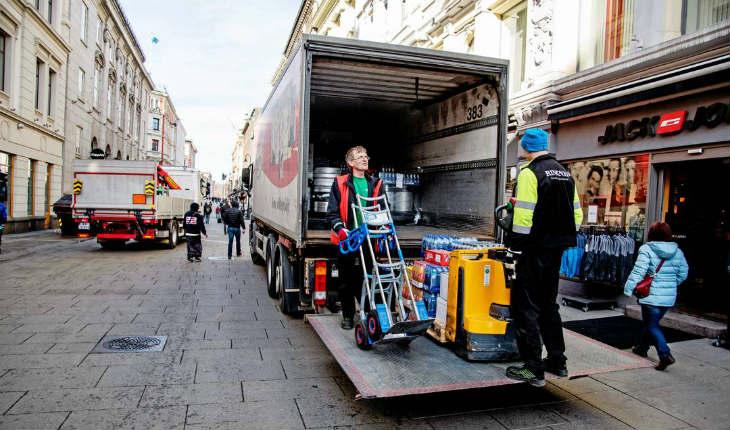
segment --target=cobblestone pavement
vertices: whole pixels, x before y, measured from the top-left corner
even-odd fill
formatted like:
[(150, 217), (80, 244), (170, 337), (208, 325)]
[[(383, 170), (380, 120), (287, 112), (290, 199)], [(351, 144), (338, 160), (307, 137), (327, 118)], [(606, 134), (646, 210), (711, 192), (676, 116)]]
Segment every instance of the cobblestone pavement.
[[(310, 328), (300, 320), (281, 315), (263, 287), (264, 271), (246, 256), (229, 261), (225, 258), (225, 243), (220, 224), (210, 224), (211, 238), (204, 242), (204, 262), (187, 263), (183, 244), (174, 250), (131, 244), (124, 251), (104, 251), (94, 242), (60, 238), (51, 232), (4, 237), (0, 266), (0, 429), (292, 429), (315, 428), (432, 429), (627, 429), (729, 429), (730, 352), (711, 347), (706, 339), (673, 344), (678, 363), (667, 372), (639, 369), (553, 383), (543, 390), (517, 385), (480, 390), (375, 401), (355, 401), (353, 387)], [(96, 343), (105, 335), (168, 335), (163, 352), (89, 354)]]

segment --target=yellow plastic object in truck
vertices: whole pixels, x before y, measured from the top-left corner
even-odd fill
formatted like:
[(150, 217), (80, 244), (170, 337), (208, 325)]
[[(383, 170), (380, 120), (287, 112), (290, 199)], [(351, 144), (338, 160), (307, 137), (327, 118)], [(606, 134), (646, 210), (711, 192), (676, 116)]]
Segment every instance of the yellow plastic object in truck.
[[(453, 251), (450, 256), (449, 277), (446, 324), (446, 339), (457, 346), (456, 353), (469, 360), (480, 361), (498, 361), (515, 359), (517, 355), (515, 336), (509, 320), (510, 292), (503, 260), (489, 258), (490, 250), (486, 249)], [(496, 256), (504, 254), (502, 249), (493, 249), (491, 253)]]

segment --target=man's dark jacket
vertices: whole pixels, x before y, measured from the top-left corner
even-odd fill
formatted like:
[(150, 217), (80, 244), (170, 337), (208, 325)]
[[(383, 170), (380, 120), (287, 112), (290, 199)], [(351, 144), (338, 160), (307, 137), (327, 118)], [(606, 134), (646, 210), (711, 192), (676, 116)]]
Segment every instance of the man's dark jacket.
[(243, 214), (238, 207), (230, 207), (223, 212), (223, 220), (225, 224), (229, 227), (236, 228), (245, 228), (245, 223)]
[[(354, 224), (353, 217), (352, 204), (355, 204), (355, 198), (356, 194), (351, 173), (348, 173), (346, 185), (348, 188), (348, 217), (346, 226), (341, 218), (339, 208), (341, 200), (340, 191), (338, 187), (337, 180), (333, 182), (329, 198), (327, 212), (327, 219), (332, 230), (336, 232), (343, 228), (352, 229)], [(368, 184), (368, 197), (372, 197), (373, 188), (379, 179), (365, 173), (365, 178)], [(378, 195), (379, 196), (383, 195), (385, 187), (381, 186)]]
[(202, 233), (207, 235), (205, 227), (203, 215), (202, 216), (199, 212), (190, 210), (184, 214), (184, 230), (187, 235), (199, 235)]

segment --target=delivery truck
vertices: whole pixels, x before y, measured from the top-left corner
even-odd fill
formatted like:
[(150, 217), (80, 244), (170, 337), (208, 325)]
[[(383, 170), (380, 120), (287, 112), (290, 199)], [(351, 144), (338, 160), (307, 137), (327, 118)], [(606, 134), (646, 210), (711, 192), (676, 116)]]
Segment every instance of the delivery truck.
[(330, 243), (330, 227), (325, 216), (330, 189), (335, 177), (343, 171), (345, 151), (359, 144), (367, 148), (373, 173), (383, 179), (391, 209), (398, 222), (398, 238), (407, 257), (419, 254), (423, 235), (443, 233), (485, 239), (495, 236), (494, 209), (503, 199), (505, 169), (506, 109), (508, 61), (471, 55), (336, 38), (305, 35), (267, 100), (254, 130), (256, 150), (251, 184), (247, 184), (252, 193), (251, 227), (249, 231), (251, 258), (266, 267), (268, 292), (286, 313), (332, 309), (337, 301), (337, 248)]
[(182, 167), (161, 167), (155, 161), (103, 160), (74, 160), (73, 199), (71, 205), (72, 216), (81, 237), (95, 236), (99, 244), (105, 248), (121, 248), (128, 240), (164, 242), (169, 248), (174, 248), (183, 235), (183, 216), (193, 201), (201, 201), (199, 171)]
[[(337, 311), (338, 248), (330, 242), (330, 226), (326, 219), (327, 201), (334, 178), (343, 172), (346, 149), (359, 144), (369, 151), (371, 173), (382, 179), (402, 250), (407, 258), (420, 258), (423, 246), (437, 249), (455, 237), (477, 243), (496, 239), (495, 211), (504, 201), (508, 61), (471, 55), (304, 34), (262, 110), (255, 132), (256, 155), (252, 173), (243, 177), (252, 195), (251, 225), (248, 232), (252, 262), (266, 266), (266, 288), (285, 314), (305, 312), (305, 317), (357, 389), (357, 398), (389, 397), (503, 385), (517, 382), (505, 377), (506, 362), (469, 362), (480, 357), (473, 355), (468, 333), (456, 336), (456, 342), (468, 348), (463, 360), (447, 348), (421, 336), (407, 346), (388, 344), (360, 350), (351, 330), (341, 330)], [(651, 365), (649, 361), (565, 330), (571, 377)], [(463, 277), (455, 271), (447, 296), (476, 295), (508, 280), (497, 254), (506, 252), (502, 249), (478, 254)], [(457, 299), (449, 301), (456, 319), (445, 328), (467, 329), (466, 318), (481, 329), (486, 316), (507, 320), (507, 308), (466, 300), (483, 306), (475, 316)], [(500, 336), (471, 337), (499, 341)]]

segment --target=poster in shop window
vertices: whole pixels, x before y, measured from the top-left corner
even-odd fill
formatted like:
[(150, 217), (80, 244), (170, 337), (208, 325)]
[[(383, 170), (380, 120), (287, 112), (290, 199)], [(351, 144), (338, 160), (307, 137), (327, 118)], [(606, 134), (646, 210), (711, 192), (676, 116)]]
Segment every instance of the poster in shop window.
[(645, 211), (648, 181), (648, 172), (649, 158), (648, 154), (634, 156), (569, 162), (568, 167), (575, 182), (584, 213), (584, 218), (588, 223), (588, 218), (585, 212), (589, 206), (596, 206), (597, 212), (594, 223), (623, 227), (630, 231), (634, 230), (634, 235), (638, 238), (643, 235), (645, 224)]

